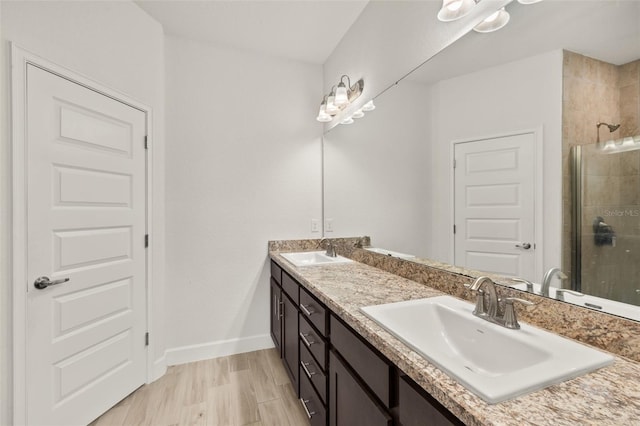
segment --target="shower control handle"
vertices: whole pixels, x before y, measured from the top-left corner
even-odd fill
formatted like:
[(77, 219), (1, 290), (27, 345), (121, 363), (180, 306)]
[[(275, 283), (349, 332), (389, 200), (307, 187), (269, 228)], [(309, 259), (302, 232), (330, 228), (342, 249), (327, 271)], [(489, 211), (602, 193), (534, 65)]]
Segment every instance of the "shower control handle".
[(515, 247), (520, 248), (522, 248), (526, 250), (530, 249), (532, 245), (529, 243), (522, 243), (520, 244), (516, 244)]

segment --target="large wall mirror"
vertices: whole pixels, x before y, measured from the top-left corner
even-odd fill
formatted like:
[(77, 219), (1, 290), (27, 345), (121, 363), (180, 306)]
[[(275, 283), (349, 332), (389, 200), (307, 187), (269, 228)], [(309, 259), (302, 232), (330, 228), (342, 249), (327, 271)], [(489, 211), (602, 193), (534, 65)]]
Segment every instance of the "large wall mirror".
[[(468, 270), (493, 272), (505, 277), (519, 277), (541, 284), (550, 268), (559, 268), (565, 273), (552, 275), (552, 286), (581, 290), (598, 298), (561, 293), (565, 300), (599, 309), (621, 308), (614, 313), (640, 319), (640, 236), (640, 217), (631, 213), (640, 209), (640, 152), (630, 147), (640, 128), (640, 1), (543, 1), (532, 5), (508, 4), (511, 21), (502, 30), (488, 34), (470, 32), (395, 85), (375, 98), (377, 109), (350, 125), (338, 125), (323, 136), (325, 237), (370, 235), (375, 246), (411, 260), (455, 265)], [(576, 172), (573, 146), (595, 146), (628, 146), (628, 152), (611, 156), (588, 171)], [(597, 164), (592, 158), (583, 160), (583, 164)], [(585, 177), (580, 185), (576, 182), (581, 172)], [(552, 290), (550, 297), (561, 296)]]

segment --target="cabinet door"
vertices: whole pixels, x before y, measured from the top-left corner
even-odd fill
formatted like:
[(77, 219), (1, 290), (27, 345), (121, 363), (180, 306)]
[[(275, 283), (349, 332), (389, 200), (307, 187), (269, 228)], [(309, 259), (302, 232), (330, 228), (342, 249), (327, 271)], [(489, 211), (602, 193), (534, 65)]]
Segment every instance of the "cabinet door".
[(398, 408), (399, 424), (402, 426), (420, 426), (426, 424), (434, 426), (461, 426), (465, 425), (436, 400), (408, 377), (401, 377), (399, 381), (399, 401)]
[(392, 419), (369, 394), (360, 384), (351, 371), (343, 365), (341, 360), (332, 352), (330, 352), (330, 375), (329, 379), (330, 383), (330, 390), (329, 395), (330, 405), (329, 410), (330, 422), (330, 426), (387, 426), (391, 425)]
[(271, 308), (270, 323), (271, 336), (278, 353), (282, 356), (281, 342), (282, 340), (282, 323), (281, 319), (282, 315), (282, 292), (274, 278), (271, 278), (270, 293), (270, 304)]
[(297, 396), (299, 396), (299, 389), (298, 380), (299, 368), (298, 335), (298, 312), (297, 307), (288, 297), (282, 294), (283, 330), (282, 355), (285, 366), (291, 378), (292, 384)]

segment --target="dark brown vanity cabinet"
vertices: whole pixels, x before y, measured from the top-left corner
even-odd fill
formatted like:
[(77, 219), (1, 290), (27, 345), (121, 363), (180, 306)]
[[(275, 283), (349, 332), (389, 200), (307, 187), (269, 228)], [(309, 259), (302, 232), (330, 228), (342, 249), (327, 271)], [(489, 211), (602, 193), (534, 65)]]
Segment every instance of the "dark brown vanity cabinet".
[(403, 373), (368, 342), (336, 316), (310, 292), (272, 261), (271, 266), (271, 334), (295, 389), (306, 412), (311, 426), (372, 426), (463, 425), (460, 421), (438, 402)]
[(332, 315), (330, 319), (331, 339), (331, 349), (329, 365), (329, 401), (330, 426), (392, 426), (391, 408), (395, 406), (395, 400), (392, 387), (395, 375), (395, 370), (392, 365), (339, 320)]
[(291, 379), (296, 395), (299, 391), (298, 386), (298, 298), (298, 283), (279, 267), (273, 260), (271, 263), (271, 304), (270, 327), (272, 339), (283, 361), (285, 368)]

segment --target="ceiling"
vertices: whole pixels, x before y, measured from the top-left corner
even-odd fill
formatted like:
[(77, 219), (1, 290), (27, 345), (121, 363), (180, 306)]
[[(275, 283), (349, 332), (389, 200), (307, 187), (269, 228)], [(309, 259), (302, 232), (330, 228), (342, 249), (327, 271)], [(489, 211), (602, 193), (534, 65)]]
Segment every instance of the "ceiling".
[(252, 51), (274, 56), (316, 64), (324, 63), (367, 4), (369, 0), (260, 0), (256, 1), (238, 0), (207, 0), (203, 1), (183, 0), (136, 0), (136, 4), (163, 25), (165, 33), (220, 46)]

